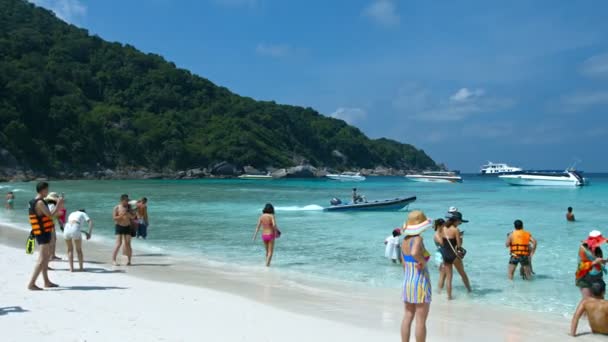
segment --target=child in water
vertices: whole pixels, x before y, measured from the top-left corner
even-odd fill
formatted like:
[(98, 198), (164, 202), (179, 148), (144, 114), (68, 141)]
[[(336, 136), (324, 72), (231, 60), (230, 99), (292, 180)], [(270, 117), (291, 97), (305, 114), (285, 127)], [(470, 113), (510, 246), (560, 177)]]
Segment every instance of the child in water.
[(392, 231), (392, 235), (388, 236), (384, 241), (385, 247), (385, 257), (392, 260), (392, 262), (396, 264), (398, 259), (400, 263), (401, 261), (399, 250), (399, 238), (401, 234), (401, 229), (397, 228)]

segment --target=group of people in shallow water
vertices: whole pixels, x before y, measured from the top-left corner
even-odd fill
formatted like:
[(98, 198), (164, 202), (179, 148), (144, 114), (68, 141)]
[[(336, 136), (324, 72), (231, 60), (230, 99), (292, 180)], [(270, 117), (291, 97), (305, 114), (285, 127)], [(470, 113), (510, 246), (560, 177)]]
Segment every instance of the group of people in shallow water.
[[(61, 230), (66, 244), (70, 271), (74, 273), (74, 250), (77, 256), (79, 265), (78, 271), (83, 271), (84, 258), (82, 248), (82, 233), (89, 241), (93, 231), (93, 222), (83, 207), (67, 215), (64, 194), (59, 195), (55, 192), (49, 192), (49, 184), (45, 182), (39, 182), (36, 187), (37, 196), (29, 202), (28, 212), (31, 227), (30, 240), (34, 240), (39, 247), (39, 256), (28, 286), (29, 290), (43, 290), (35, 284), (38, 278), (42, 273), (45, 288), (58, 287), (48, 278), (49, 265), (50, 261), (62, 260), (55, 255), (56, 243), (56, 226)], [(132, 237), (146, 238), (148, 224), (147, 201), (145, 197), (138, 201), (129, 202), (128, 195), (121, 195), (121, 202), (113, 209), (113, 219), (115, 223), (116, 244), (112, 257), (113, 264), (117, 266), (116, 259), (118, 251), (124, 242), (123, 254), (129, 259), (127, 265), (131, 264), (132, 251), (130, 243)], [(32, 253), (33, 249), (28, 242), (27, 252)], [(88, 231), (83, 230), (88, 224)]]

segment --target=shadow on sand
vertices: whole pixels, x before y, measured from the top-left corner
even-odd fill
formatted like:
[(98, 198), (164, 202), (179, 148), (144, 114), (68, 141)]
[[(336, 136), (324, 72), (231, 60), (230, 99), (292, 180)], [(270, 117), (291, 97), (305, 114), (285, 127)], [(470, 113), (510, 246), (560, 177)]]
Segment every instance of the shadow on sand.
[(146, 266), (163, 267), (168, 267), (173, 265), (174, 264), (169, 264), (151, 263), (134, 263), (129, 267), (139, 267)]
[(127, 287), (105, 286), (70, 286), (66, 287), (61, 287), (51, 290), (54, 291), (92, 291), (111, 290), (123, 290), (128, 289)]
[(19, 306), (13, 306), (9, 307), (0, 307), (0, 316), (1, 316), (13, 313), (24, 313), (29, 311), (27, 310), (26, 310)]
[(168, 256), (168, 254), (160, 253), (149, 253), (147, 254), (135, 254), (134, 257), (163, 257)]

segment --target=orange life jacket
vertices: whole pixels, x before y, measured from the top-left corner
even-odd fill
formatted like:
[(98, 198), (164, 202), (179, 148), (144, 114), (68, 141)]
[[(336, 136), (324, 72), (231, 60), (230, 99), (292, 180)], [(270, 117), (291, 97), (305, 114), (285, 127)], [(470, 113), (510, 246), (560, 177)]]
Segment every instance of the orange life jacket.
[(513, 231), (511, 235), (511, 239), (510, 250), (512, 254), (519, 256), (530, 256), (530, 242), (531, 234), (525, 230), (521, 229), (522, 230), (517, 230)]
[(32, 235), (38, 236), (44, 233), (51, 233), (54, 229), (54, 225), (53, 220), (51, 217), (44, 215), (39, 217), (36, 212), (36, 205), (38, 201), (44, 201), (41, 199), (34, 199), (29, 202), (29, 218), (32, 229)]

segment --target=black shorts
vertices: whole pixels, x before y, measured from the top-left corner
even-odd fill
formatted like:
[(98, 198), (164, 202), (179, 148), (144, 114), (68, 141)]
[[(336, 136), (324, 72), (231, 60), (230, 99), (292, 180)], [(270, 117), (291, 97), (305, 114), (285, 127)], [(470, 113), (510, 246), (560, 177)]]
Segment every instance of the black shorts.
[(52, 232), (43, 232), (42, 234), (34, 236), (38, 245), (41, 245), (50, 243), (52, 238)]
[(132, 233), (131, 227), (129, 226), (124, 226), (116, 225), (115, 228), (115, 235), (131, 235)]
[(516, 265), (520, 262), (522, 266), (529, 266), (530, 264), (529, 256), (519, 256), (511, 255), (511, 257), (509, 261), (509, 264)]

